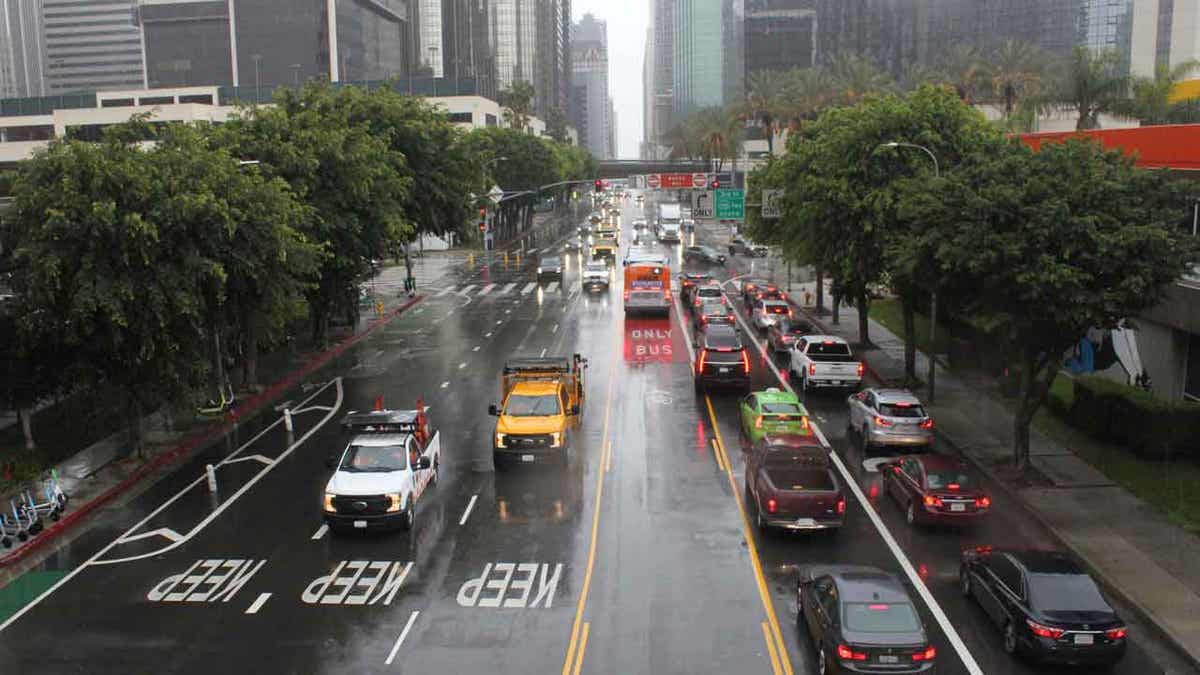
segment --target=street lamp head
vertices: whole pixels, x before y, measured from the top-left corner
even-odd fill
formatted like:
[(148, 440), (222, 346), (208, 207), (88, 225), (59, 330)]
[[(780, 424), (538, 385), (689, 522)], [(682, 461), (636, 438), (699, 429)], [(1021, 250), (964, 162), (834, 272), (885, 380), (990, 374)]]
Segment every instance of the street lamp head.
[(882, 144), (883, 147), (894, 148), (899, 147), (900, 143), (892, 141), (894, 142), (887, 142)]

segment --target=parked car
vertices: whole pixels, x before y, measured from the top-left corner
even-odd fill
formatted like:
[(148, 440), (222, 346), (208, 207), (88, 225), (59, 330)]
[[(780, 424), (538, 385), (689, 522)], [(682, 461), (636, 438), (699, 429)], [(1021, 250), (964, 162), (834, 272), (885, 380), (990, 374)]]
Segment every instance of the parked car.
[(910, 525), (923, 524), (964, 524), (973, 522), (990, 512), (991, 500), (962, 460), (941, 455), (927, 454), (900, 457), (879, 467), (885, 492), (905, 511), (905, 518)]
[(876, 568), (857, 565), (813, 565), (800, 567), (797, 592), (797, 621), (805, 626), (817, 653), (816, 673), (925, 673), (934, 670), (937, 651), (930, 643), (917, 610), (903, 583), (893, 575)]
[(751, 309), (751, 323), (760, 330), (764, 331), (782, 319), (789, 319), (794, 316), (793, 311), (788, 303), (778, 300), (764, 300), (756, 300)]
[(864, 372), (863, 363), (853, 357), (849, 344), (842, 337), (827, 335), (807, 335), (795, 341), (790, 352), (789, 368), (802, 391), (820, 387), (844, 387), (856, 389), (861, 382)]
[(753, 507), (757, 526), (761, 529), (813, 530), (836, 529), (843, 525), (846, 508), (846, 500), (840, 484), (830, 465), (827, 449), (812, 435), (793, 436), (769, 434), (754, 442), (747, 456), (745, 471), (745, 487), (748, 504)]
[(1108, 667), (1120, 661), (1127, 650), (1128, 629), (1089, 576), (1066, 554), (1051, 551), (1005, 550), (981, 547), (963, 552), (959, 578), (961, 592), (978, 603), (1003, 635), (1002, 647), (1007, 653), (1022, 655), (1034, 661), (1062, 664)]
[(752, 257), (766, 257), (769, 252), (768, 247), (754, 243), (740, 236), (735, 236), (731, 240), (728, 246), (728, 251), (731, 256), (741, 254)]
[(767, 339), (768, 347), (775, 353), (788, 352), (795, 341), (806, 335), (812, 334), (813, 328), (812, 324), (805, 320), (792, 317), (787, 319), (782, 319), (767, 328)]
[(901, 389), (869, 388), (848, 397), (849, 414), (848, 425), (851, 430), (860, 433), (865, 451), (875, 447), (907, 447), (930, 448), (934, 442), (934, 422), (924, 409), (919, 399), (909, 391)]
[(711, 265), (717, 265), (724, 266), (726, 263), (726, 256), (707, 246), (689, 246), (684, 249), (683, 254), (683, 261)]
[(762, 391), (749, 394), (739, 403), (739, 413), (742, 434), (753, 443), (770, 434), (812, 435), (808, 412), (795, 394), (772, 387)]
[(697, 391), (703, 392), (712, 386), (729, 386), (748, 391), (751, 385), (751, 369), (749, 355), (736, 328), (728, 323), (711, 323), (703, 325), (697, 335), (696, 346), (697, 359), (694, 370), (694, 380)]

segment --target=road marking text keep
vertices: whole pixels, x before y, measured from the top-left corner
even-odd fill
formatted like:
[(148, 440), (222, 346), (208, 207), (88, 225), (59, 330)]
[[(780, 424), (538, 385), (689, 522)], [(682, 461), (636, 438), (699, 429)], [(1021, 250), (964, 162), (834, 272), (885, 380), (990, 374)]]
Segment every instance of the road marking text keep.
[(411, 562), (353, 560), (339, 562), (330, 574), (318, 577), (312, 581), (301, 595), (301, 599), (308, 604), (354, 605), (379, 604), (390, 605), (407, 576), (412, 566)]
[[(550, 609), (564, 564), (506, 563), (486, 564), (479, 578), (468, 579), (461, 587), (457, 597), (458, 604), (463, 607), (516, 608), (535, 608), (539, 606)], [(536, 590), (531, 601), (529, 597), (536, 586)]]
[(196, 561), (185, 573), (168, 576), (147, 593), (147, 599), (152, 602), (229, 602), (246, 583), (262, 568), (267, 560), (241, 559), (203, 559)]

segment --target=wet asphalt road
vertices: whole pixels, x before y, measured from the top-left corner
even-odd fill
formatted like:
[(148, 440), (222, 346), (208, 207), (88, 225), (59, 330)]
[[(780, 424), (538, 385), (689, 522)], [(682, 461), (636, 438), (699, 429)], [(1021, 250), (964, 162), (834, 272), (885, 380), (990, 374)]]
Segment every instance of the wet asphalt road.
[[(746, 525), (740, 502), (743, 463), (733, 393), (698, 399), (693, 390), (688, 352), (675, 309), (669, 319), (623, 318), (618, 265), (608, 294), (581, 295), (574, 256), (562, 282), (530, 287), (536, 259), (496, 258), (467, 269), (452, 287), (427, 291), (432, 296), (361, 343), (303, 388), (286, 395), (300, 412), (290, 434), (273, 411), (259, 416), (118, 511), (114, 510), (45, 564), (71, 573), (62, 584), (0, 631), (0, 672), (58, 673), (371, 672), (630, 673), (815, 672), (810, 641), (795, 627), (794, 565), (808, 562), (872, 564), (899, 573), (899, 562), (859, 502), (851, 498), (844, 530), (815, 536), (762, 535)], [(334, 536), (321, 528), (319, 499), (329, 472), (323, 460), (346, 443), (335, 422), (347, 410), (368, 407), (380, 393), (391, 407), (407, 407), (422, 395), (442, 436), (443, 460), (439, 483), (419, 502), (415, 532), (363, 537)], [(488, 406), (499, 396), (498, 374), (506, 357), (544, 353), (587, 356), (586, 400), (567, 466), (521, 466), (492, 473)], [(1038, 672), (1000, 652), (998, 632), (955, 589), (959, 551), (975, 544), (1050, 546), (1046, 533), (1013, 512), (996, 491), (992, 519), (965, 531), (910, 530), (893, 503), (875, 503), (884, 524), (922, 577), (984, 673)], [(820, 393), (805, 401), (839, 454), (857, 474), (862, 460), (846, 433), (843, 397)], [(939, 674), (968, 672), (927, 606), (921, 608), (939, 655)], [(1155, 673), (1135, 641), (1118, 673)], [(210, 494), (200, 479), (204, 463), (219, 463), (217, 495)], [(755, 388), (776, 385), (771, 368), (755, 363)], [(633, 204), (628, 205), (623, 232), (628, 245)], [(862, 474), (863, 493), (872, 495), (873, 475)], [(723, 275), (749, 270), (739, 257)]]

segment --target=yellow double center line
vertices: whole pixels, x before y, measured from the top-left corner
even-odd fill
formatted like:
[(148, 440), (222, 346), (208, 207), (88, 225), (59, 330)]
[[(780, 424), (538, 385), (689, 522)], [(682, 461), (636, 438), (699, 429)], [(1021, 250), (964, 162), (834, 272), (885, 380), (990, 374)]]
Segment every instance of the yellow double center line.
[(705, 401), (712, 425), (718, 454), (718, 463), (728, 479), (741, 516), (744, 530), (744, 537), (748, 547), (761, 601), (767, 616), (768, 621), (762, 624), (768, 651), (775, 675), (793, 675), (791, 663), (765, 579), (755, 541), (741, 496), (722, 437), (719, 426), (710, 397), (706, 395)]
[(581, 671), (585, 651), (590, 630), (590, 623), (584, 622), (583, 619), (595, 562), (604, 479), (606, 473), (611, 467), (611, 445), (609, 437), (612, 397), (616, 371), (616, 358), (610, 364), (605, 406), (605, 413), (601, 443), (601, 456), (597, 468), (594, 509), (586, 569), (571, 635), (562, 670), (562, 675), (578, 675)]

